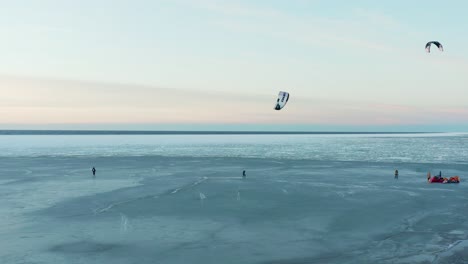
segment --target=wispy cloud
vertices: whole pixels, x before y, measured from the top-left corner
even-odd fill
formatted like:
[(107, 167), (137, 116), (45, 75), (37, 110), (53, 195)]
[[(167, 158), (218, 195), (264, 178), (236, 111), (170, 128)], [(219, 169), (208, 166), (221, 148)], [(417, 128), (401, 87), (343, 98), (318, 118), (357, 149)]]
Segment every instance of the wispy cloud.
[(378, 10), (374, 10), (363, 8), (354, 8), (351, 13), (364, 23), (368, 25), (382, 29), (398, 29), (400, 30), (405, 28), (401, 23), (391, 16), (383, 12)]
[(210, 0), (168, 0), (169, 2), (192, 7), (194, 8), (203, 9), (220, 14), (227, 16), (242, 17), (270, 18), (279, 18), (284, 16), (283, 12), (267, 7), (259, 8), (253, 5), (249, 5), (243, 4), (239, 2), (228, 1)]
[(238, 92), (217, 92), (183, 90), (136, 85), (28, 78), (0, 76), (0, 92), (4, 95), (0, 100), (0, 123), (11, 123), (22, 124), (46, 122), (51, 123), (186, 123), (276, 124), (319, 124), (376, 125), (416, 124), (458, 122), (468, 122), (468, 108), (463, 106), (456, 107), (438, 106), (415, 106), (400, 104), (388, 104), (302, 97), (293, 97), (283, 111), (273, 111), (276, 94), (261, 94)]
[(363, 32), (367, 32), (369, 26), (382, 28), (391, 26), (395, 27), (399, 26), (397, 22), (389, 16), (384, 14), (362, 9), (349, 10), (357, 17), (365, 20), (360, 22), (356, 19), (332, 19), (321, 17), (298, 17), (280, 10), (267, 7), (258, 7), (252, 4), (247, 4), (235, 3), (224, 1), (203, 0), (201, 1), (179, 0), (179, 4), (183, 4), (222, 15), (223, 17), (218, 19), (217, 23), (226, 27), (226, 29), (240, 32), (255, 33), (261, 35), (268, 35), (274, 37), (309, 45), (333, 47), (362, 48), (382, 52), (395, 50), (398, 48), (381, 41), (364, 36)]
[[(255, 105), (262, 104), (262, 100), (254, 100), (255, 95), (220, 93), (201, 91), (181, 90), (137, 85), (76, 81), (0, 76), (0, 93), (5, 95), (0, 98), (0, 123), (34, 123), (46, 120), (52, 123), (121, 122), (125, 123), (146, 122), (180, 122), (212, 122), (241, 120)], [(269, 98), (263, 102), (268, 102), (268, 106), (272, 108), (273, 102)]]
[(58, 26), (56, 25), (49, 25), (37, 23), (38, 24), (19, 24), (4, 26), (0, 26), (0, 32), (2, 32), (12, 34), (60, 34), (69, 33), (73, 32), (71, 28)]

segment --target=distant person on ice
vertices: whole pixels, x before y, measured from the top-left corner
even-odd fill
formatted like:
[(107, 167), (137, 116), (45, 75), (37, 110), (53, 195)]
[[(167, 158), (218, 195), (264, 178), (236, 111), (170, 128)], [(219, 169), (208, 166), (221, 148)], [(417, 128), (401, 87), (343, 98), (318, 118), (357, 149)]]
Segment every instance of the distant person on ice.
[(247, 171), (243, 170), (243, 178), (246, 178), (246, 172)]
[(94, 166), (92, 169), (93, 176), (95, 176), (96, 172), (96, 170)]
[(398, 179), (398, 171), (396, 168), (395, 173), (394, 175), (396, 176), (393, 178)]

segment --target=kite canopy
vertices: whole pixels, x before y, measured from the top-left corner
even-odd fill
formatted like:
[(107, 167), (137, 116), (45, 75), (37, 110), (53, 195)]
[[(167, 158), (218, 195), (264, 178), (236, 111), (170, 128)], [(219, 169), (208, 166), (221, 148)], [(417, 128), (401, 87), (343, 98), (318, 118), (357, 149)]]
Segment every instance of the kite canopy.
[(278, 95), (278, 98), (276, 102), (275, 110), (281, 110), (286, 104), (289, 98), (289, 93), (287, 92), (280, 91)]
[(431, 41), (427, 43), (425, 47), (427, 53), (430, 53), (430, 49), (432, 44), (433, 44), (441, 51), (443, 51), (443, 47), (441, 43), (437, 41)]

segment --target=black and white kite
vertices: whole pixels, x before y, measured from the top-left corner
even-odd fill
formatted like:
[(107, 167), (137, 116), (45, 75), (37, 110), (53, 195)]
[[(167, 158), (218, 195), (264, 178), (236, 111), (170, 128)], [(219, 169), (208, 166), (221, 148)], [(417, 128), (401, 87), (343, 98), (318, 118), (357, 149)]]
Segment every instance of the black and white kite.
[(278, 100), (277, 98), (276, 104), (274, 109), (277, 110), (281, 110), (286, 104), (289, 98), (289, 93), (287, 92), (280, 91), (278, 95)]
[(441, 43), (437, 41), (431, 41), (427, 43), (425, 47), (427, 53), (430, 53), (430, 49), (432, 44), (433, 44), (441, 51), (443, 51), (443, 47)]

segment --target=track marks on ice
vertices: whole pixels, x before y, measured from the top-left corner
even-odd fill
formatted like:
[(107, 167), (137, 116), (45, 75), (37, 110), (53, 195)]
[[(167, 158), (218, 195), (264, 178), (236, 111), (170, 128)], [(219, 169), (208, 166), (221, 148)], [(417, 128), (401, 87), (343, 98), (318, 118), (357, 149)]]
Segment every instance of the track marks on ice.
[(181, 187), (177, 188), (170, 192), (170, 194), (174, 194), (178, 193), (178, 192), (183, 190), (192, 188), (208, 180), (208, 177), (204, 177), (188, 185)]
[[(146, 195), (139, 197), (135, 198), (117, 202), (107, 205), (106, 207), (94, 209), (92, 213), (97, 214), (104, 213), (111, 210), (118, 206), (130, 203), (141, 200), (148, 199), (156, 199), (160, 197), (162, 195)], [(175, 194), (181, 191), (192, 188), (208, 180), (208, 177), (204, 177), (194, 182), (182, 187), (176, 188), (173, 190), (165, 193), (170, 195)]]

